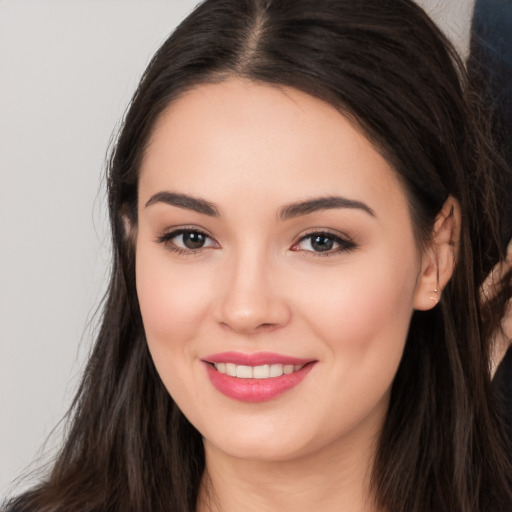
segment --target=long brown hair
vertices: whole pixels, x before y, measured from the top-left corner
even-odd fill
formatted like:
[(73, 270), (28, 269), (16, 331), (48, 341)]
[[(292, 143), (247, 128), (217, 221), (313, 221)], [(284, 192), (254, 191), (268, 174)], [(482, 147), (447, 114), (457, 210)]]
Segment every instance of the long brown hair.
[(194, 86), (236, 76), (262, 83), (291, 86), (329, 102), (354, 121), (397, 171), (407, 192), (418, 243), (427, 243), (437, 213), (450, 194), (460, 202), (462, 221), (457, 266), (438, 307), (428, 312), (414, 312), (403, 358), (393, 385), (390, 404), (373, 471), (372, 488), (378, 505), (394, 512), (512, 511), (512, 481), (503, 431), (490, 392), (488, 333), (494, 325), (494, 316), (480, 304), (479, 287), (492, 265), (502, 256), (499, 241), (500, 202), (496, 195), (499, 188), (500, 165), (482, 127), (486, 125), (469, 88), (463, 66), (449, 43), (419, 7), (407, 0), (206, 0), (182, 23), (157, 52), (148, 67), (133, 98), (109, 164), (108, 191), (113, 248), (113, 264), (100, 332), (70, 413), (71, 421), (67, 439), (46, 481), (7, 504), (10, 511), (75, 512), (194, 511), (204, 469), (204, 455), (201, 436), (178, 409), (160, 381), (147, 348), (136, 294), (133, 240), (126, 236), (124, 218), (137, 223), (136, 207), (139, 165), (157, 118), (173, 99)]

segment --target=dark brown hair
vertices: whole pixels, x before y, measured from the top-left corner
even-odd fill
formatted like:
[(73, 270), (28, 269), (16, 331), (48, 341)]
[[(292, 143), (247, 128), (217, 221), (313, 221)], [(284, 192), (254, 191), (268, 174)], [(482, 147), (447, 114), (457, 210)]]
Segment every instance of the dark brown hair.
[(157, 52), (145, 72), (128, 111), (109, 164), (108, 189), (113, 241), (113, 266), (100, 332), (73, 406), (67, 440), (48, 478), (34, 489), (11, 501), (8, 510), (48, 512), (182, 512), (194, 510), (205, 463), (201, 436), (180, 412), (160, 381), (147, 348), (136, 294), (133, 243), (125, 234), (123, 220), (126, 214), (135, 225), (139, 165), (156, 120), (169, 103), (191, 87), (236, 76), (267, 84), (291, 86), (328, 102), (356, 122), (398, 173), (407, 192), (418, 242), (427, 244), (435, 217), (450, 194), (460, 202), (462, 216), (457, 266), (438, 307), (428, 312), (414, 312), (403, 358), (393, 385), (390, 406), (374, 464), (372, 486), (376, 503), (393, 512), (512, 511), (512, 485), (503, 432), (490, 392), (489, 349), (485, 333), (491, 331), (493, 315), (483, 315), (478, 288), (491, 267), (500, 257), (499, 230), (500, 201), (495, 200), (500, 166), (482, 128), (485, 124), (471, 94), (462, 65), (446, 39), (419, 7), (407, 0), (206, 0), (182, 23)]

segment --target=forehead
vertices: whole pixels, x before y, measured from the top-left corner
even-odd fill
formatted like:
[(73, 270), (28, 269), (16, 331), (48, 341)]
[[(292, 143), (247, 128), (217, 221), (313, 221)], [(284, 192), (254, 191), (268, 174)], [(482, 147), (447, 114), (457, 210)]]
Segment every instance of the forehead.
[(391, 200), (405, 206), (405, 195), (396, 173), (356, 126), (331, 105), (293, 88), (263, 85), (239, 79), (232, 79), (221, 83), (198, 86), (171, 103), (157, 121), (142, 163), (139, 187), (141, 200), (161, 190), (171, 190), (205, 196), (212, 201), (221, 203), (234, 197), (260, 208), (273, 204), (284, 203), (311, 196), (342, 194), (349, 196), (363, 196), (368, 200), (384, 205)]

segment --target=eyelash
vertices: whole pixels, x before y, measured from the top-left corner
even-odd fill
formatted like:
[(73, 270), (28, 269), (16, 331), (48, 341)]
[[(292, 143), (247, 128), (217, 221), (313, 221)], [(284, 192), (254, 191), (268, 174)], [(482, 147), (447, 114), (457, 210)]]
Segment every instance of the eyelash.
[(170, 250), (180, 255), (187, 255), (185, 256), (195, 255), (205, 249), (208, 249), (212, 246), (200, 247), (196, 249), (184, 248), (178, 246), (171, 241), (181, 235), (188, 234), (200, 235), (213, 242), (214, 248), (221, 247), (212, 237), (202, 230), (195, 228), (187, 228), (185, 227), (165, 233), (158, 237), (156, 241), (165, 245)]
[[(290, 250), (298, 252), (309, 253), (314, 256), (327, 257), (342, 252), (348, 252), (357, 248), (356, 243), (349, 237), (345, 235), (344, 236), (323, 230), (313, 230), (300, 237), (292, 246)], [(216, 240), (205, 232), (199, 229), (190, 227), (192, 228), (182, 228), (165, 233), (158, 237), (156, 241), (166, 245), (168, 249), (178, 254), (187, 256), (196, 255), (206, 249), (212, 248), (219, 248), (220, 246)], [(212, 245), (198, 247), (197, 249), (189, 248), (183, 248), (176, 245), (172, 240), (185, 234), (202, 236), (211, 241)], [(317, 251), (297, 248), (299, 245), (307, 240), (312, 240), (315, 238), (323, 238), (333, 242), (339, 246), (333, 250), (332, 248), (324, 251)]]
[[(357, 248), (356, 243), (351, 238), (346, 235), (337, 234), (323, 230), (312, 230), (299, 238), (299, 240), (293, 244), (291, 250), (309, 253), (316, 257), (325, 257), (334, 255), (343, 252), (349, 252)], [(337, 248), (324, 251), (316, 251), (297, 248), (300, 244), (308, 239), (312, 241), (315, 238), (322, 238), (330, 240), (338, 245)]]

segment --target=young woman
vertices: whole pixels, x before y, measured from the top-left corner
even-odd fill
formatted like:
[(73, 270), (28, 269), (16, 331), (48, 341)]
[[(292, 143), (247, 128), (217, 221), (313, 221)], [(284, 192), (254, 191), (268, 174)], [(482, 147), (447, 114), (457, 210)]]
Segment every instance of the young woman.
[(10, 511), (311, 511), (512, 511), (512, 486), (508, 446), (497, 403), (490, 391), (489, 342), (504, 306), (504, 292), (492, 302), (482, 300), (479, 290), (487, 273), (502, 256), (499, 239), (499, 158), (495, 158), (464, 76), (463, 68), (444, 37), (416, 5), (406, 0), (206, 0), (183, 22), (154, 56), (135, 95), (111, 159), (108, 186), (114, 248), (112, 275), (101, 331), (74, 405), (69, 436), (46, 482), (7, 504)]

